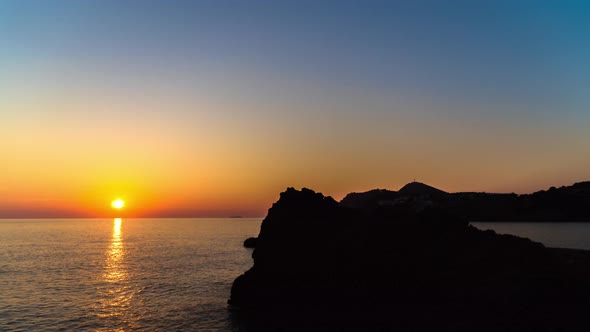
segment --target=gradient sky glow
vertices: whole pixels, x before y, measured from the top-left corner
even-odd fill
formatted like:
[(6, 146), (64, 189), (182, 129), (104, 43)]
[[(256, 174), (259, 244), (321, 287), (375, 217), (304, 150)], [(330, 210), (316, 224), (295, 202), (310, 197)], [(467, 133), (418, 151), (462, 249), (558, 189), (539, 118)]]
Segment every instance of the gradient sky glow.
[(461, 1), (77, 1), (0, 1), (0, 217), (108, 216), (113, 198), (125, 198), (128, 216), (262, 216), (287, 186), (312, 188), (339, 199), (348, 192), (382, 188), (397, 189), (414, 178), (448, 191), (528, 192), (590, 179), (590, 3), (582, 1)]

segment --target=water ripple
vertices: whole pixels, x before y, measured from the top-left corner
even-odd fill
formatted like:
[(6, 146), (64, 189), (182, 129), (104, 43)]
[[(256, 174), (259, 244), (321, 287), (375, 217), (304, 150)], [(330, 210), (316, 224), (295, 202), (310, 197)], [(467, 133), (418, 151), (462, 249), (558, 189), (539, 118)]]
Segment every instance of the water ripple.
[(61, 331), (82, 330), (105, 331), (162, 330), (235, 331), (225, 306), (233, 279), (251, 266), (251, 252), (240, 245), (243, 239), (258, 234), (260, 220), (226, 219), (134, 219), (128, 220), (70, 219), (35, 221), (0, 221), (0, 283), (2, 287), (0, 294), (0, 331)]

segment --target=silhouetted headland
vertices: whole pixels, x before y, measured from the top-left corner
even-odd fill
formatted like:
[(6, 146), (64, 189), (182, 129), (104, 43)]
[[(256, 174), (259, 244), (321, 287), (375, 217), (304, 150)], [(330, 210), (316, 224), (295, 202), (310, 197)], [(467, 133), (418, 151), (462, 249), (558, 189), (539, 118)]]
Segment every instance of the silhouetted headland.
[[(341, 203), (308, 189), (287, 189), (273, 205), (263, 222), (253, 255), (254, 266), (234, 281), (229, 306), (235, 309), (239, 323), (247, 330), (258, 331), (435, 331), (587, 331), (590, 326), (586, 311), (590, 304), (590, 253), (585, 251), (547, 248), (528, 239), (479, 230), (469, 225), (467, 217), (457, 217), (447, 205), (454, 198), (478, 194), (450, 194), (419, 183), (411, 183), (398, 192), (379, 190), (347, 196)], [(589, 185), (584, 184), (555, 190), (548, 195), (560, 195)], [(546, 194), (532, 194), (539, 199)]]
[(590, 182), (582, 182), (558, 188), (552, 187), (546, 190), (524, 195), (468, 192), (456, 193), (448, 193), (439, 189), (417, 182), (412, 182), (397, 191), (378, 189), (363, 193), (350, 193), (339, 203), (343, 206), (354, 208), (370, 209), (386, 206), (394, 207), (399, 204), (404, 204), (408, 201), (414, 201), (417, 206), (427, 207), (432, 206), (452, 214), (466, 218), (470, 221), (489, 221), (500, 222), (504, 221), (559, 222), (590, 222)]

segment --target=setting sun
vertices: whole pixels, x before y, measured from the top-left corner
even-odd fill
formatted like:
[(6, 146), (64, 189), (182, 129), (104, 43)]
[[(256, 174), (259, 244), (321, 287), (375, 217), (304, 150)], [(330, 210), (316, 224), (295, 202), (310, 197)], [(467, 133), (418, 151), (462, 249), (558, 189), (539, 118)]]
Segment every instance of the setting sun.
[(115, 209), (120, 209), (124, 207), (125, 206), (125, 202), (124, 201), (120, 199), (115, 199), (117, 200), (112, 201), (111, 206)]

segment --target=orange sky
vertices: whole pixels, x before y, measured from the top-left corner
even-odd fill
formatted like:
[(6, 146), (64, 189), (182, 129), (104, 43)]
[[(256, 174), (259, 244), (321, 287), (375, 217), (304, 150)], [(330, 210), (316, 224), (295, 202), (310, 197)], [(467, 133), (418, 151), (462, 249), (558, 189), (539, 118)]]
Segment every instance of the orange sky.
[[(0, 176), (3, 184), (0, 193), (0, 215), (7, 217), (24, 216), (111, 216), (110, 200), (121, 197), (127, 201), (124, 216), (262, 216), (287, 186), (309, 187), (339, 199), (349, 192), (381, 188), (396, 189), (415, 178), (448, 191), (473, 191), (527, 192), (558, 185), (566, 185), (584, 179), (588, 163), (584, 155), (576, 155), (575, 151), (585, 148), (587, 140), (575, 135), (555, 138), (550, 129), (525, 123), (497, 124), (481, 121), (458, 125), (446, 120), (386, 115), (369, 118), (351, 113), (336, 121), (320, 117), (305, 120), (285, 119), (288, 125), (268, 123), (250, 123), (242, 118), (215, 124), (214, 120), (167, 117), (164, 106), (159, 112), (141, 114), (144, 105), (136, 105), (136, 113), (128, 111), (130, 106), (89, 100), (85, 103), (28, 104), (31, 110), (28, 117), (17, 115), (2, 124)], [(214, 105), (194, 104), (193, 108), (204, 108), (204, 113), (228, 111), (241, 105)], [(113, 110), (103, 117), (98, 109), (121, 107), (120, 117)], [(88, 112), (81, 116), (76, 110), (83, 107)], [(5, 105), (1, 107), (19, 108), (19, 103)]]
[(232, 7), (202, 2), (155, 2), (151, 5), (102, 1), (91, 6), (69, 2), (27, 3), (17, 1), (0, 4), (0, 217), (113, 217), (110, 201), (120, 197), (128, 202), (123, 216), (263, 216), (285, 187), (308, 187), (340, 199), (348, 192), (384, 188), (395, 190), (414, 179), (448, 191), (529, 192), (590, 179), (590, 141), (589, 82), (587, 17), (549, 8), (501, 10), (500, 17), (479, 6), (449, 10), (418, 10), (411, 6), (390, 9), (388, 3), (358, 8), (318, 2), (311, 12), (305, 4), (259, 3)]

